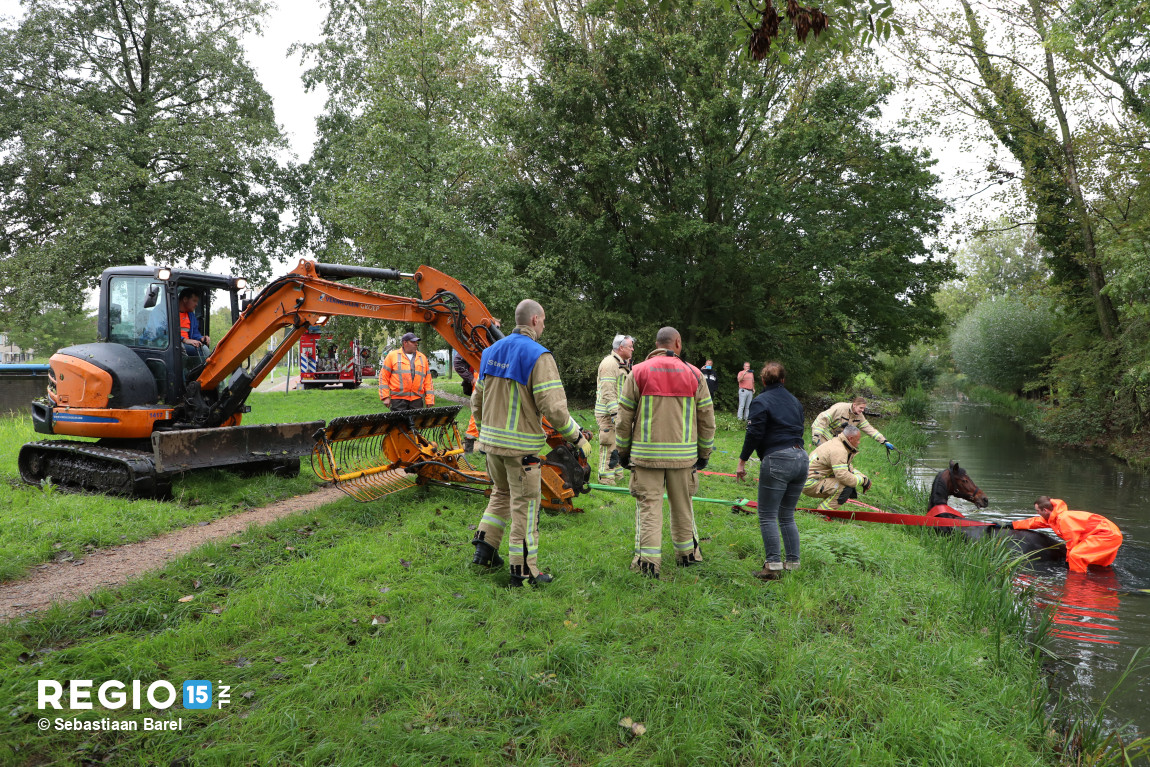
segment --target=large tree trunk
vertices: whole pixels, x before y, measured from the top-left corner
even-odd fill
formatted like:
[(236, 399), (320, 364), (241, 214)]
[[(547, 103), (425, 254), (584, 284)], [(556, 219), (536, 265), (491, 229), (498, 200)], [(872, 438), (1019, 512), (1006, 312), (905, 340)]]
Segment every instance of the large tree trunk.
[(1106, 280), (1096, 251), (1090, 214), (1078, 178), (1077, 162), (1070, 127), (1062, 102), (1057, 74), (1054, 65), (1053, 55), (1049, 46), (1048, 33), (1045, 16), (1039, 0), (1029, 0), (1036, 27), (1044, 46), (1046, 78), (1043, 82), (1049, 93), (1060, 131), (1062, 152), (1065, 159), (1067, 182), (1077, 212), (1083, 240), (1083, 261), (1089, 275), (1091, 291), (1098, 316), (1101, 333), (1107, 341), (1113, 340), (1117, 334), (1119, 321), (1112, 303), (1104, 291)]

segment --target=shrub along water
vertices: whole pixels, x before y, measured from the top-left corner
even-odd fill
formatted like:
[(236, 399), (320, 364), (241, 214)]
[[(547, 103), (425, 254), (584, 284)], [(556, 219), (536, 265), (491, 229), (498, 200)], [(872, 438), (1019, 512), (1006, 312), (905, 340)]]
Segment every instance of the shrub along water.
[[(82, 761), (294, 764), (589, 763), (1044, 765), (1054, 763), (1041, 714), (1045, 696), (1035, 654), (1018, 640), (1026, 622), (1009, 598), (1000, 551), (978, 554), (943, 536), (891, 526), (837, 523), (801, 513), (802, 569), (766, 585), (750, 575), (763, 561), (757, 520), (712, 503), (695, 511), (706, 563), (696, 569), (665, 568), (659, 582), (629, 572), (635, 508), (628, 496), (595, 494), (582, 500), (583, 514), (543, 517), (540, 562), (557, 576), (547, 588), (510, 591), (506, 573), (475, 570), (468, 544), (484, 499), (440, 488), (394, 494), (369, 505), (346, 500), (248, 532), (231, 542), (214, 542), (129, 585), (0, 628), (6, 675), (0, 686), (0, 761)], [(41, 732), (36, 720), (74, 714), (36, 709), (36, 679), (145, 680), (203, 679), (230, 686), (230, 703), (204, 711), (170, 708), (168, 718), (183, 720), (183, 732)], [(857, 462), (876, 482), (865, 501), (891, 509), (923, 510), (926, 493), (908, 483), (904, 464), (892, 468), (879, 447), (867, 440)], [(723, 412), (711, 470), (733, 472), (743, 434)], [(911, 423), (897, 418), (880, 426), (908, 455), (926, 439)], [(706, 475), (698, 494), (711, 498), (753, 495), (753, 486)], [(103, 710), (98, 706), (78, 717), (141, 720), (155, 711)], [(206, 481), (200, 498), (235, 492), (229, 477)], [(358, 393), (324, 393), (331, 413)], [(92, 498), (54, 494), (88, 508)], [(107, 499), (109, 510), (133, 504)], [(646, 730), (622, 728), (626, 718)]]

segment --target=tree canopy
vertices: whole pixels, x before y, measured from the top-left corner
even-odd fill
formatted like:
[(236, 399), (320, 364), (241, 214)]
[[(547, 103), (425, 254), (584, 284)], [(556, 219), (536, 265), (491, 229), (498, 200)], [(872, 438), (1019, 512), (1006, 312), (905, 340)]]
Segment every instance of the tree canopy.
[[(314, 64), (311, 76), (332, 94), (321, 124), (321, 147), (308, 171), (312, 183), (308, 227), (317, 248), (385, 266), (438, 265), (468, 281), (505, 319), (517, 300), (531, 294), (548, 307), (548, 340), (569, 377), (590, 377), (616, 331), (649, 336), (662, 324), (679, 326), (691, 353), (734, 366), (746, 358), (787, 355), (796, 379), (815, 383), (852, 374), (861, 360), (881, 348), (902, 349), (939, 323), (931, 294), (953, 271), (925, 246), (944, 212), (927, 159), (877, 128), (878, 107), (892, 86), (826, 51), (790, 45), (791, 58), (757, 63), (729, 44), (741, 20), (705, 1), (653, 7), (638, 3), (584, 7), (564, 3), (523, 18), (499, 2), (482, 3), (470, 21), (451, 0), (379, 0), (333, 5), (326, 42), (306, 50)], [(500, 76), (499, 63), (525, 76)]]
[(286, 205), (282, 169), (274, 157), (285, 144), (273, 116), (271, 100), (245, 61), (237, 36), (253, 28), (266, 7), (262, 0), (27, 0), (27, 13), (16, 29), (0, 30), (0, 216), (6, 223), (0, 234), (0, 308), (17, 321), (44, 304), (76, 308), (102, 268), (113, 265), (156, 263), (202, 265), (217, 257), (229, 259), (254, 278), (265, 273), (269, 258), (281, 251), (286, 230), (279, 219)]

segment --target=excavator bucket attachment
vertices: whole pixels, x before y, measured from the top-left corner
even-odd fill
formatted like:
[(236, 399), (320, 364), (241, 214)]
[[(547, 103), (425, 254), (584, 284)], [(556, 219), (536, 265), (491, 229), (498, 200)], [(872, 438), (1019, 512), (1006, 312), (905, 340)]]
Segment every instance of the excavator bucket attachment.
[(298, 472), (298, 458), (312, 452), (315, 441), (315, 434), (323, 429), (324, 421), (196, 429), (156, 432), (151, 436), (156, 472), (164, 474), (215, 466), (234, 466), (238, 464), (267, 464), (281, 462), (286, 466), (294, 462)]
[[(472, 466), (464, 452), (460, 433), (455, 419), (461, 408), (453, 406), (338, 418), (332, 420), (317, 439), (312, 456), (313, 469), (320, 478), (335, 483), (341, 490), (359, 501), (370, 501), (415, 485), (435, 485), (482, 494), (490, 493), (492, 482), (488, 475)], [(589, 491), (590, 469), (585, 459), (571, 446), (560, 441), (542, 460), (541, 486), (542, 506), (551, 511), (579, 512), (572, 504), (573, 497)]]
[(370, 501), (418, 484), (446, 484), (455, 482), (491, 484), (485, 475), (459, 466), (459, 457), (464, 453), (455, 419), (461, 408), (453, 406), (355, 416), (332, 419), (316, 443), (312, 455), (313, 469), (320, 478), (335, 483), (341, 490), (359, 501)]

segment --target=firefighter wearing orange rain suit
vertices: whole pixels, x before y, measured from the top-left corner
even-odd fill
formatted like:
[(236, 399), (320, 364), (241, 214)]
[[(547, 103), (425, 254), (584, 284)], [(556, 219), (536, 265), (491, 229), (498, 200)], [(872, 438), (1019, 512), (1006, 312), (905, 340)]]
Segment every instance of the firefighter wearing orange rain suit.
[(435, 402), (428, 358), (417, 349), (421, 339), (409, 331), (401, 338), (401, 348), (393, 350), (386, 355), (379, 376), (379, 392), (380, 400), (389, 406), (392, 411), (415, 409), (433, 406)]
[(1122, 534), (1114, 523), (1100, 515), (1082, 511), (1069, 510), (1064, 500), (1040, 496), (1034, 505), (1040, 516), (1014, 521), (1011, 526), (1017, 530), (1030, 530), (1047, 527), (1066, 541), (1068, 563), (1071, 571), (1086, 572), (1088, 565), (1108, 566), (1112, 564), (1123, 539)]

